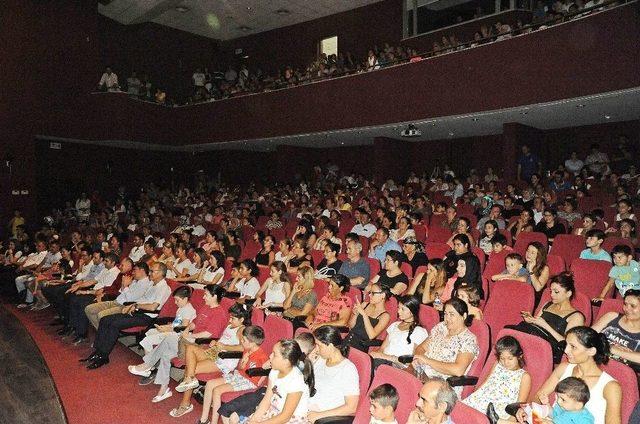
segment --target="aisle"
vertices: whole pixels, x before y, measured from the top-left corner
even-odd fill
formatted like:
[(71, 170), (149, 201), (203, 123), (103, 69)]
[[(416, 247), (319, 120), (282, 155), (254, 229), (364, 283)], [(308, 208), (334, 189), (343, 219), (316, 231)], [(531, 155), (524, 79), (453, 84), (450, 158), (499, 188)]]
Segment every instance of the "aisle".
[[(89, 371), (78, 360), (91, 352), (88, 343), (78, 347), (63, 341), (56, 334), (56, 328), (48, 325), (53, 319), (51, 308), (41, 312), (23, 311), (9, 305), (3, 305), (20, 320), (42, 352), (61, 399), (69, 424), (174, 423), (195, 422), (201, 410), (200, 405), (194, 401), (195, 411), (180, 418), (172, 418), (168, 414), (171, 409), (178, 405), (181, 394), (174, 391), (174, 396), (156, 405), (150, 401), (158, 389), (156, 385), (138, 386), (138, 378), (128, 373), (127, 365), (141, 363), (141, 358), (132, 351), (119, 343), (111, 354), (109, 364), (98, 369)], [(173, 380), (172, 388), (176, 386)]]

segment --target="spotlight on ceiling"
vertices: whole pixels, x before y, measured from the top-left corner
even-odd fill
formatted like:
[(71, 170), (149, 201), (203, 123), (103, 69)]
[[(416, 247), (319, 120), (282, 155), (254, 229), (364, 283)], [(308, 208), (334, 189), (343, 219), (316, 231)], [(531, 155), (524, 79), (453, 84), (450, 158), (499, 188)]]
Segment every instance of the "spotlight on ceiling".
[(608, 120), (612, 118), (611, 117), (610, 115), (604, 115), (604, 118)]
[(416, 125), (410, 124), (409, 124), (406, 128), (399, 133), (403, 137), (418, 137), (422, 135), (421, 131), (414, 126)]
[(578, 108), (584, 108), (585, 106), (585, 104), (579, 104), (575, 106)]

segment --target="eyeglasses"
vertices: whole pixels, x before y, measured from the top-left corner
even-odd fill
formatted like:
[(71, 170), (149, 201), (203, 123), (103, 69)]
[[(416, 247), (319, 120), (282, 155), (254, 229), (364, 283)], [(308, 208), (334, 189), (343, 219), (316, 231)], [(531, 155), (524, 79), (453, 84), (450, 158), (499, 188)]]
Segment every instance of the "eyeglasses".
[(370, 295), (382, 294), (385, 292), (381, 291), (372, 291), (371, 290)]

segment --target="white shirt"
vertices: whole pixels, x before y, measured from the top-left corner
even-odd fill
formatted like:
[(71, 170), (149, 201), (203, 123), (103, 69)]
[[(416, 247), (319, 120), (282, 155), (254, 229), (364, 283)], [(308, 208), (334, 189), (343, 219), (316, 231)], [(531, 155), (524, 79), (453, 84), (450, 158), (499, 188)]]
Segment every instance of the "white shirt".
[(26, 259), (22, 265), (23, 267), (27, 267), (32, 265), (36, 265), (36, 266), (43, 262), (48, 252), (48, 251), (45, 250), (41, 252), (35, 252), (28, 255)]
[(568, 170), (574, 174), (578, 174), (584, 166), (584, 162), (582, 160), (578, 159), (572, 160), (574, 159), (567, 159), (565, 162), (565, 166), (567, 170)]
[(200, 73), (197, 72), (193, 74), (192, 78), (195, 86), (199, 87), (203, 87), (206, 79), (204, 74), (200, 72)]
[(359, 377), (355, 365), (347, 359), (343, 359), (339, 364), (329, 367), (326, 364), (326, 360), (322, 358), (318, 358), (314, 364), (314, 372), (316, 393), (309, 401), (309, 411), (320, 412), (330, 410), (345, 405), (345, 396), (355, 396), (359, 395)]
[(185, 321), (189, 320), (191, 322), (194, 320), (197, 314), (195, 309), (189, 301), (185, 306), (178, 308), (176, 312), (175, 318), (172, 324), (174, 328), (175, 327), (183, 326)]
[[(193, 272), (195, 268), (192, 262), (187, 258), (181, 262), (177, 263), (175, 266), (175, 268), (180, 275), (186, 268), (188, 274), (193, 276)], [(171, 270), (167, 270), (167, 277), (170, 278), (175, 278), (177, 277), (176, 273)]]
[(399, 329), (400, 322), (396, 321), (387, 327), (387, 339), (389, 342), (387, 347), (383, 353), (393, 356), (413, 355), (414, 349), (428, 338), (428, 334), (427, 330), (419, 326), (414, 328), (410, 338), (411, 343), (407, 342), (408, 331), (403, 331)]
[(144, 255), (145, 254), (143, 246), (134, 246), (131, 250), (129, 256), (129, 257), (134, 263), (140, 261), (140, 260)]
[(369, 238), (374, 235), (377, 230), (377, 229), (373, 224), (369, 223), (365, 225), (359, 224), (354, 225), (352, 229), (351, 228), (351, 232), (358, 234), (359, 236), (363, 236)]
[(236, 285), (236, 289), (237, 289), (241, 296), (246, 296), (254, 298), (260, 289), (260, 285), (258, 281), (255, 277), (253, 277), (246, 282), (245, 279), (241, 279)]
[(283, 411), (287, 395), (291, 393), (302, 393), (301, 398), (293, 413), (293, 417), (306, 417), (308, 411), (309, 397), (309, 388), (305, 382), (302, 373), (295, 365), (288, 374), (282, 378), (278, 378), (279, 371), (275, 370), (271, 370), (268, 377), (273, 393), (271, 401), (271, 405), (275, 407), (279, 412)]
[[(161, 309), (171, 295), (171, 289), (168, 285), (165, 279), (163, 279), (156, 284), (151, 286), (136, 303), (141, 304), (150, 304), (157, 303), (158, 305), (157, 312)], [(144, 313), (147, 315), (152, 317), (156, 315), (153, 313)]]
[(118, 78), (116, 74), (112, 72), (111, 74), (107, 74), (105, 71), (102, 76), (99, 83), (99, 86), (105, 85), (109, 90), (117, 90), (118, 86)]
[(108, 269), (103, 269), (95, 278), (96, 283), (93, 289), (97, 290), (102, 288), (111, 286), (117, 277), (120, 272), (117, 266), (113, 266), (112, 268)]

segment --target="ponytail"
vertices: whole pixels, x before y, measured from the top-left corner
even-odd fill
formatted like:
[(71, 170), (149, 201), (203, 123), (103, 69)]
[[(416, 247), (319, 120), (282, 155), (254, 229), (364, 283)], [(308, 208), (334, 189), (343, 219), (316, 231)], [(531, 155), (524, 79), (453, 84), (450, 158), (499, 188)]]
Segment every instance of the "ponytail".
[(596, 352), (593, 358), (594, 362), (598, 365), (606, 364), (608, 362), (610, 353), (610, 345), (607, 337), (603, 334), (597, 332), (592, 328), (584, 326), (576, 326), (567, 331), (565, 338), (570, 334), (573, 334), (578, 340), (581, 345), (588, 349), (595, 348)]
[(309, 393), (311, 397), (316, 393), (315, 384), (315, 378), (313, 368), (311, 362), (301, 348), (299, 343), (294, 339), (281, 339), (274, 347), (274, 349), (279, 348), (282, 357), (288, 360), (292, 367), (297, 367), (302, 373), (305, 384), (309, 387)]
[(316, 340), (321, 342), (327, 345), (331, 344), (340, 351), (341, 355), (345, 358), (347, 358), (349, 351), (349, 345), (343, 342), (343, 340), (339, 331), (336, 327), (330, 326), (323, 326), (316, 329), (313, 333)]
[(413, 319), (410, 325), (407, 337), (407, 343), (411, 345), (411, 336), (416, 327), (420, 326), (419, 310), (421, 304), (420, 300), (417, 296), (413, 295), (409, 295), (398, 298), (398, 303), (403, 305), (411, 312)]
[(310, 360), (304, 354), (304, 359), (298, 363), (302, 365), (301, 371), (303, 375), (304, 381), (307, 385), (309, 389), (309, 395), (310, 397), (314, 396), (316, 392), (315, 385), (315, 377), (314, 373), (313, 366)]

